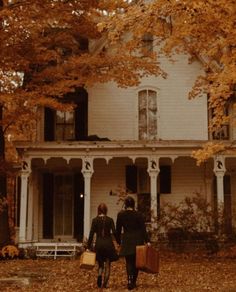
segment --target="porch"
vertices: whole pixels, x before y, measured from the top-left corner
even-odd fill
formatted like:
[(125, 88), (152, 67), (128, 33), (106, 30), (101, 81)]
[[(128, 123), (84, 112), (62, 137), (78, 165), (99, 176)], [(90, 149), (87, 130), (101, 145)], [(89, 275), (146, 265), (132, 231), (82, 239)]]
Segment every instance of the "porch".
[[(73, 255), (76, 247), (81, 245), (88, 237), (92, 218), (96, 215), (97, 205), (102, 201), (108, 205), (109, 214), (115, 221), (117, 212), (121, 209), (122, 203), (118, 204), (119, 196), (117, 192), (117, 186), (130, 191), (135, 197), (139, 209), (146, 215), (152, 210), (156, 218), (158, 210), (163, 201), (177, 202), (197, 191), (202, 193), (209, 203), (213, 205), (215, 199), (218, 204), (226, 203), (232, 215), (232, 222), (234, 226), (235, 200), (236, 186), (234, 182), (236, 165), (236, 160), (231, 155), (223, 156), (218, 156), (210, 160), (203, 166), (197, 167), (195, 161), (191, 156), (193, 150), (199, 149), (205, 141), (155, 141), (144, 144), (140, 142), (123, 141), (122, 143), (110, 142), (80, 142), (62, 143), (50, 142), (34, 145), (23, 142), (17, 144), (17, 148), (24, 162), (20, 177), (19, 200), (19, 245), (23, 246), (28, 242), (38, 242), (39, 255), (55, 257), (64, 252), (62, 243), (75, 242), (68, 247), (68, 256)], [(52, 242), (61, 242), (61, 244), (47, 243)], [(223, 179), (227, 175), (231, 180)], [(227, 191), (226, 184), (231, 186)], [(139, 204), (141, 199), (145, 204)], [(214, 191), (214, 179), (216, 187)]]

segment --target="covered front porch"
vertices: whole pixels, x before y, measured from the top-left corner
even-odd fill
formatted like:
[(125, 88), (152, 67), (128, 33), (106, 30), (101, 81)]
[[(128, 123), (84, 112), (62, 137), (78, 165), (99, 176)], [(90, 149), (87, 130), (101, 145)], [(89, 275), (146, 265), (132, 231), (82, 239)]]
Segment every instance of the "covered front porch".
[[(196, 161), (191, 157), (192, 151), (200, 148), (204, 142), (167, 141), (143, 143), (139, 142), (123, 141), (119, 143), (101, 141), (97, 142), (80, 142), (64, 143), (50, 142), (39, 144), (28, 144), (24, 142), (18, 142), (16, 146), (18, 151), (21, 155), (23, 163), (18, 186), (18, 193), (17, 206), (19, 221), (17, 241), (20, 247), (45, 245), (57, 247), (64, 244), (71, 245), (72, 249), (79, 247), (88, 237), (91, 220), (96, 215), (98, 203), (105, 202), (108, 206), (108, 213), (115, 221), (117, 213), (122, 207), (121, 192), (127, 192), (132, 193), (136, 200), (138, 209), (146, 216), (146, 221), (150, 222), (150, 212), (155, 218), (162, 202), (167, 201), (177, 203), (187, 196), (193, 195), (197, 192), (202, 194), (210, 204), (214, 205), (215, 199), (219, 205), (225, 203), (232, 214), (231, 225), (235, 226), (235, 197), (236, 187), (234, 180), (236, 165), (236, 159), (231, 156), (218, 156), (201, 166), (196, 166)], [(230, 182), (225, 178), (230, 176)], [(226, 188), (230, 183), (230, 190)]]

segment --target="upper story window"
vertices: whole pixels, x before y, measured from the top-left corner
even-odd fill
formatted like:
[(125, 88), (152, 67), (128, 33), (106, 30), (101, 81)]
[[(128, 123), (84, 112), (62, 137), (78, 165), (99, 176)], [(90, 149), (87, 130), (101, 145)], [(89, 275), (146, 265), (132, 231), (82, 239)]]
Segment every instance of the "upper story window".
[[(215, 140), (229, 140), (230, 138), (230, 130), (228, 122), (227, 124), (224, 124), (219, 128), (209, 132), (210, 138), (210, 139)], [(211, 123), (214, 118), (214, 116), (213, 109), (209, 109), (209, 126)], [(229, 116), (229, 110), (227, 107), (225, 110), (225, 116)]]
[(139, 119), (139, 140), (153, 140), (157, 139), (157, 116), (158, 112), (157, 103), (157, 92), (152, 90), (140, 90), (138, 94), (138, 103)]
[(149, 33), (145, 33), (142, 38), (142, 41), (143, 45), (142, 50), (144, 55), (149, 53), (153, 52), (153, 35)]
[(68, 112), (56, 111), (49, 108), (45, 108), (44, 115), (44, 141), (61, 141), (78, 140), (76, 141), (86, 140), (88, 133), (88, 99), (87, 92), (82, 88), (78, 88), (74, 93), (70, 93), (65, 96), (65, 101), (72, 102), (76, 103), (76, 109), (72, 112)]
[(73, 112), (66, 112), (56, 111), (55, 116), (55, 140), (75, 140), (75, 113)]

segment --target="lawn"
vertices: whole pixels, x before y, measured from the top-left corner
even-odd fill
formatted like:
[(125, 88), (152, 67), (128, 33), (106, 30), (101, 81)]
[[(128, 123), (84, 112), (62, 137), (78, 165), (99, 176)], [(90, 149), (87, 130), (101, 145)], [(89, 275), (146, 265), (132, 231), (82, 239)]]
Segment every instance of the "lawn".
[[(208, 257), (206, 255), (194, 253), (192, 254), (177, 254), (176, 253), (162, 253), (160, 259), (160, 273), (157, 275), (148, 274), (140, 272), (138, 280), (138, 287), (133, 291), (146, 292), (162, 291), (169, 292), (173, 291), (177, 292), (206, 291), (236, 292), (236, 258), (224, 255), (226, 254)], [(43, 291), (47, 292), (56, 291), (85, 291), (99, 291), (96, 287), (96, 280), (97, 272), (96, 268), (90, 271), (79, 268), (79, 259), (61, 259), (57, 260), (39, 259), (37, 260), (26, 259), (22, 260), (0, 260), (0, 291)], [(123, 259), (112, 264), (112, 272), (109, 283), (109, 287), (103, 291), (128, 291), (126, 287), (126, 283), (125, 264)]]

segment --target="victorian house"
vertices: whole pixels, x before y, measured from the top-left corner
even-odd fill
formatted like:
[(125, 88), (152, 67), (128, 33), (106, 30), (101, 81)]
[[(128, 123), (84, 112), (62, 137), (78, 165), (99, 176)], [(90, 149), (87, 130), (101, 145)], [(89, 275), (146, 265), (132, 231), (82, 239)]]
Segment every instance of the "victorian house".
[[(79, 88), (67, 96), (78, 105), (73, 112), (62, 112), (44, 108), (38, 109), (41, 117), (37, 125), (37, 141), (16, 141), (15, 145), (24, 163), (18, 179), (16, 204), (17, 232), (17, 240), (20, 246), (52, 243), (81, 243), (88, 235), (92, 218), (96, 216), (98, 203), (103, 202), (108, 205), (108, 214), (116, 220), (117, 212), (123, 207), (119, 199), (119, 190), (126, 190), (135, 197), (138, 209), (146, 216), (147, 223), (150, 219), (150, 209), (156, 215), (163, 202), (179, 202), (187, 196), (193, 196), (198, 193), (205, 197), (210, 204), (224, 203), (230, 215), (229, 229), (236, 225), (236, 160), (234, 152), (212, 158), (198, 167), (191, 151), (199, 149), (209, 140), (221, 139), (230, 144), (236, 137), (236, 132), (232, 126), (234, 117), (232, 113), (230, 124), (223, 126), (221, 131), (212, 134), (207, 130), (211, 115), (208, 110), (207, 97), (200, 97), (192, 100), (188, 100), (188, 94), (202, 69), (201, 62), (197, 60), (189, 65), (187, 56), (181, 55), (174, 64), (162, 58), (162, 65), (168, 74), (168, 79), (152, 77), (143, 78), (139, 86), (126, 89), (118, 88), (115, 83), (98, 84), (90, 88)], [(233, 113), (233, 106), (229, 106), (229, 112)]]

